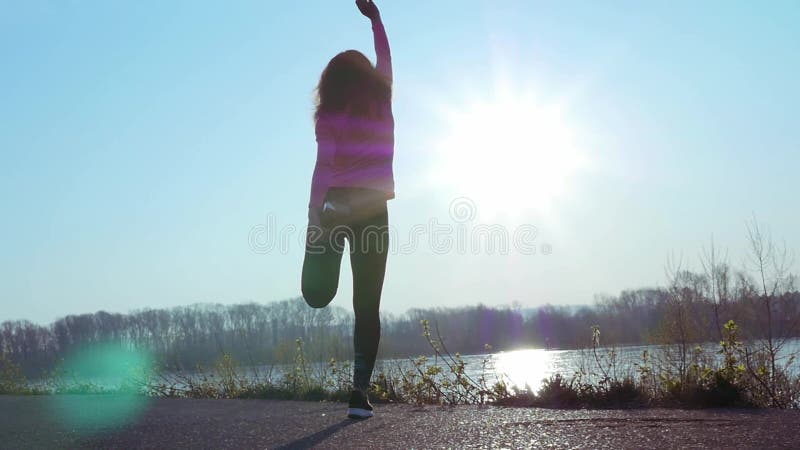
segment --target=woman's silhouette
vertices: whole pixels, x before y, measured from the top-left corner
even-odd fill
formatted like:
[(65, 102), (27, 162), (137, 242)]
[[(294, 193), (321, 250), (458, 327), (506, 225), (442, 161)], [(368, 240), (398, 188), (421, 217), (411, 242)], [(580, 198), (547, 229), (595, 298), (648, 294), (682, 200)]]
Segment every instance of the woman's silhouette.
[(377, 59), (375, 67), (361, 52), (350, 50), (336, 55), (323, 71), (318, 87), (318, 101), (315, 115), (317, 148), (317, 159), (312, 181), (306, 249), (302, 275), (302, 292), (307, 303), (314, 308), (326, 307), (336, 294), (344, 241), (349, 241), (351, 266), (353, 275), (353, 305), (355, 314), (353, 391), (349, 403), (348, 416), (357, 419), (372, 417), (374, 412), (367, 395), (377, 353), (380, 336), (379, 309), (389, 243), (386, 201), (394, 197), (393, 171), (394, 123), (391, 106), (392, 70), (389, 44), (378, 8), (372, 0), (357, 0), (356, 4), (363, 15), (371, 20)]

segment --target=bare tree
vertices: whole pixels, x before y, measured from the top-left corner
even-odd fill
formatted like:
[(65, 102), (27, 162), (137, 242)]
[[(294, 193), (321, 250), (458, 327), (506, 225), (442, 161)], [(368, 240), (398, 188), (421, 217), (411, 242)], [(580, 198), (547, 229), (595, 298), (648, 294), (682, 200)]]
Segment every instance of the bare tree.
[[(682, 260), (671, 257), (668, 261), (666, 269), (668, 284), (667, 306), (664, 317), (664, 325), (662, 329), (662, 338), (666, 344), (665, 353), (668, 362), (676, 369), (683, 387), (689, 379), (689, 371), (690, 363), (693, 357), (692, 345), (704, 340), (703, 330), (708, 329), (703, 320), (703, 315), (698, 313), (697, 309), (702, 307), (704, 302), (703, 293), (708, 290), (708, 281), (704, 274), (698, 274), (683, 268)], [(677, 356), (672, 356), (669, 345), (675, 345), (678, 352)]]
[(759, 298), (751, 300), (761, 304), (762, 318), (765, 328), (765, 334), (761, 340), (761, 348), (766, 354), (766, 362), (768, 366), (766, 377), (761, 369), (753, 367), (752, 357), (747, 358), (749, 371), (763, 386), (771, 398), (774, 406), (783, 406), (784, 402), (780, 386), (785, 370), (779, 366), (782, 350), (800, 319), (800, 315), (791, 319), (790, 326), (775, 330), (776, 309), (780, 309), (778, 303), (790, 292), (794, 289), (794, 277), (790, 274), (794, 263), (794, 254), (787, 249), (785, 242), (779, 247), (775, 245), (770, 232), (761, 225), (754, 216), (746, 225), (748, 236), (750, 268), (755, 274), (760, 286)]
[(704, 271), (705, 275), (708, 280), (708, 297), (712, 304), (715, 328), (717, 332), (717, 336), (720, 341), (723, 339), (721, 315), (721, 308), (726, 304), (729, 297), (729, 282), (730, 278), (727, 251), (726, 249), (722, 255), (719, 255), (712, 235), (709, 248), (703, 248), (700, 257), (700, 261)]

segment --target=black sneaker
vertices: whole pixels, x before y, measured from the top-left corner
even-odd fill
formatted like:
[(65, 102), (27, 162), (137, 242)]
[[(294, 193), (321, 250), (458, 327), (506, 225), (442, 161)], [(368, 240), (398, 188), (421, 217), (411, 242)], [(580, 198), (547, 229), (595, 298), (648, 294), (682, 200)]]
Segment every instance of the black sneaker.
[(350, 397), (348, 411), (348, 417), (352, 419), (366, 419), (374, 416), (372, 405), (369, 402), (367, 394), (357, 390), (353, 390)]

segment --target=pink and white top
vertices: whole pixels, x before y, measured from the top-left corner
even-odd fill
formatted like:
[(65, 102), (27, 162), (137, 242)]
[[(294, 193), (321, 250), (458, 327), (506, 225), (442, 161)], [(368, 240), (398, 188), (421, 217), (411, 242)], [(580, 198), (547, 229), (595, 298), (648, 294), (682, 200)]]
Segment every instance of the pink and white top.
[[(354, 187), (375, 189), (386, 193), (386, 199), (394, 198), (394, 183), (392, 166), (394, 149), (394, 122), (390, 101), (379, 107), (383, 109), (379, 119), (373, 119), (350, 116), (343, 114), (321, 114), (316, 123), (317, 158), (312, 181), (309, 208), (321, 207), (328, 189), (332, 187)], [(391, 82), (392, 78), (392, 64), (389, 43), (382, 21), (378, 18), (372, 21), (372, 27), (377, 58), (376, 69)]]

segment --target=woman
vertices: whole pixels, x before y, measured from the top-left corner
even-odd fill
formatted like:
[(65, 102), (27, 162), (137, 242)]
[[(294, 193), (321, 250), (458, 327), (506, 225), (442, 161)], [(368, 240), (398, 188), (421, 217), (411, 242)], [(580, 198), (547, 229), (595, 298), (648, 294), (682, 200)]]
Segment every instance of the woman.
[(394, 140), (394, 122), (391, 107), (392, 67), (388, 41), (377, 6), (370, 0), (357, 0), (356, 4), (363, 15), (371, 20), (377, 59), (375, 67), (361, 52), (350, 50), (339, 54), (331, 60), (323, 72), (318, 87), (318, 100), (315, 117), (316, 125), (317, 159), (312, 181), (306, 249), (302, 275), (302, 292), (307, 303), (314, 308), (326, 307), (336, 294), (344, 241), (349, 241), (351, 266), (353, 274), (353, 305), (355, 314), (353, 391), (349, 402), (348, 418), (363, 419), (373, 416), (373, 409), (367, 396), (377, 353), (380, 335), (379, 307), (388, 250), (388, 219), (386, 202), (395, 196), (392, 167)]

